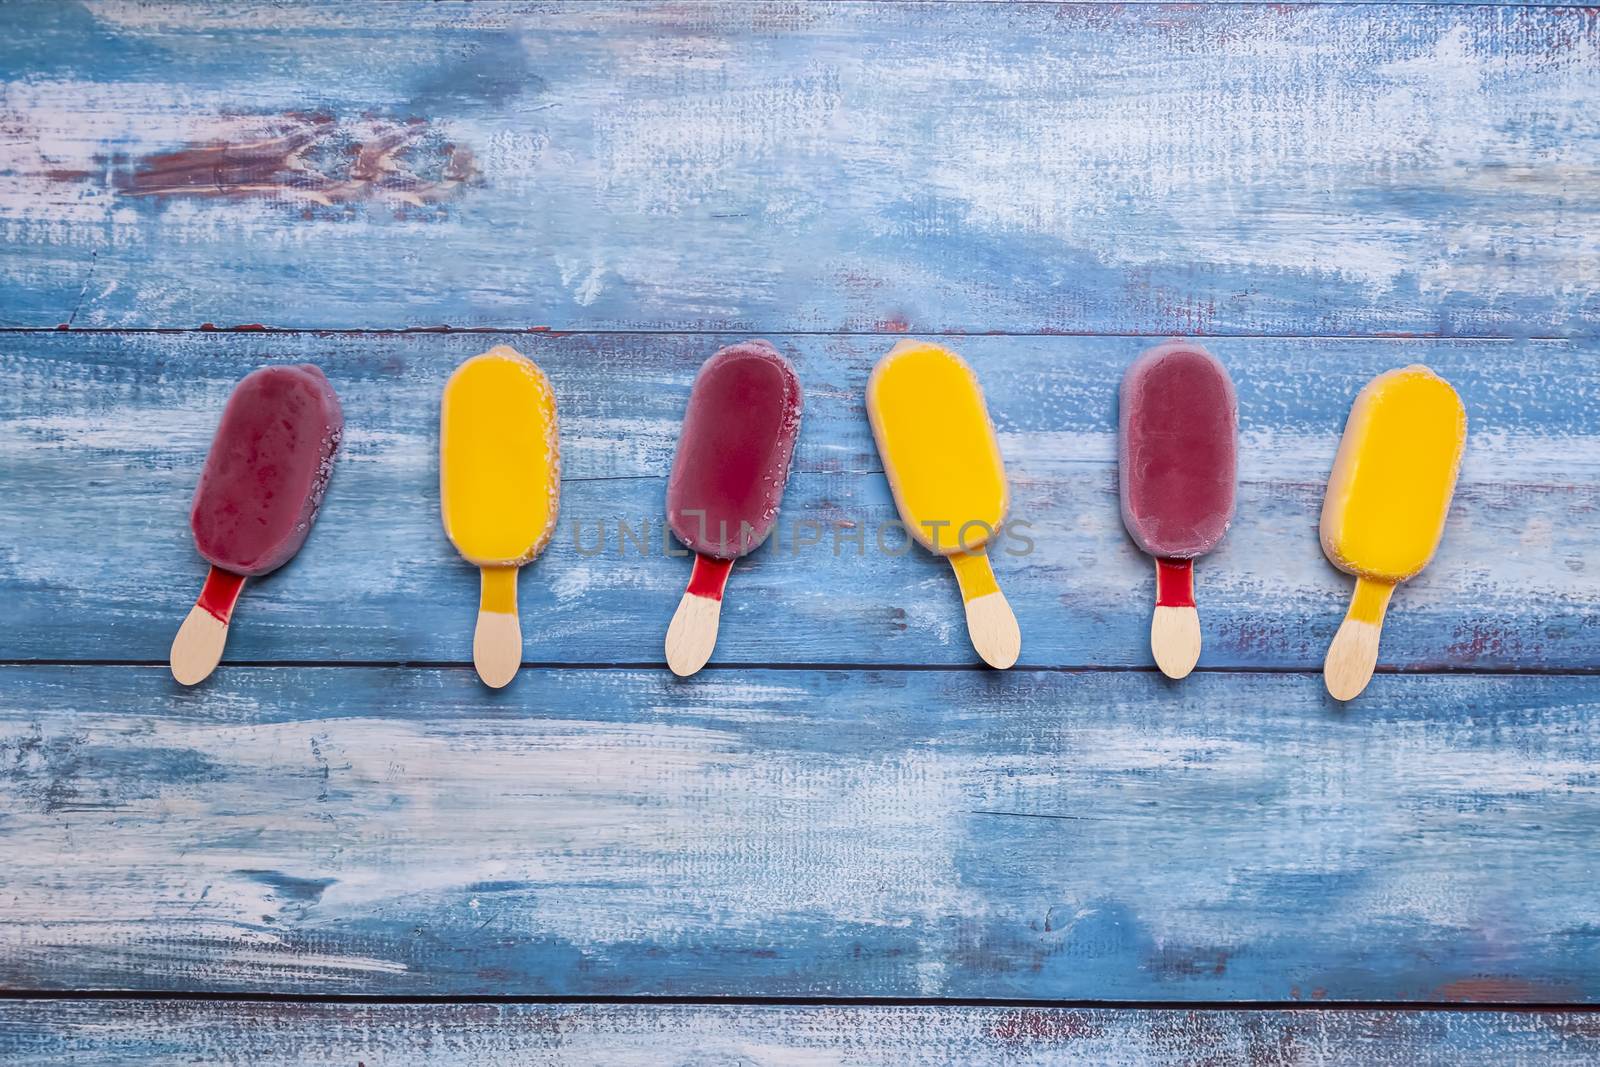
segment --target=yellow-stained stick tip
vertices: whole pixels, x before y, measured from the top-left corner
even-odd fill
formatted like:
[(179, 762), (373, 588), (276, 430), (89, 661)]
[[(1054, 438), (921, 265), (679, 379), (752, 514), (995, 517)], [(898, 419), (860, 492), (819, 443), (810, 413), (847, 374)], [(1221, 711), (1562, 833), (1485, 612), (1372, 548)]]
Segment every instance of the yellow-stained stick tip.
[(1336, 700), (1345, 701), (1353, 699), (1365, 689), (1375, 670), (1384, 618), (1395, 584), (1359, 576), (1348, 613), (1332, 641), (1324, 663), (1324, 679), (1328, 691)]

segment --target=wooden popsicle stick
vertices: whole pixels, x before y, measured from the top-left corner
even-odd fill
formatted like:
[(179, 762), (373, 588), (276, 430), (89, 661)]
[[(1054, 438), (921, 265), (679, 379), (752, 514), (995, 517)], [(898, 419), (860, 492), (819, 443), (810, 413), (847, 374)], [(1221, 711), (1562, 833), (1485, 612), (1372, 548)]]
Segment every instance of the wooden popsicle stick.
[(1202, 640), (1193, 588), (1193, 559), (1156, 558), (1157, 582), (1156, 602), (1151, 625), (1151, 647), (1156, 663), (1164, 675), (1175, 680), (1189, 676), (1196, 664), (1201, 651)]
[(681, 677), (688, 677), (698, 672), (708, 661), (715, 645), (719, 628), (722, 596), (734, 561), (697, 553), (687, 588), (671, 621), (665, 640), (666, 659), (672, 672)]
[(481, 567), (480, 609), (474, 634), (473, 661), (480, 679), (491, 688), (501, 688), (509, 684), (519, 670), (522, 657), (522, 641), (516, 603), (518, 566)]
[(1358, 576), (1349, 610), (1331, 644), (1324, 663), (1324, 677), (1328, 692), (1337, 700), (1346, 701), (1358, 696), (1369, 682), (1376, 664), (1382, 627), (1388, 605), (1395, 588), (1395, 584)]
[(192, 686), (207, 678), (219, 663), (225, 646), (231, 615), (246, 578), (213, 565), (210, 569), (200, 595), (176, 635), (170, 650), (169, 661), (173, 676), (181, 685)]
[(981, 548), (970, 552), (958, 552), (948, 557), (955, 572), (963, 597), (969, 636), (976, 651), (987, 664), (997, 669), (1006, 669), (1014, 665), (1020, 654), (1021, 637), (1017, 620), (995, 578), (986, 551)]

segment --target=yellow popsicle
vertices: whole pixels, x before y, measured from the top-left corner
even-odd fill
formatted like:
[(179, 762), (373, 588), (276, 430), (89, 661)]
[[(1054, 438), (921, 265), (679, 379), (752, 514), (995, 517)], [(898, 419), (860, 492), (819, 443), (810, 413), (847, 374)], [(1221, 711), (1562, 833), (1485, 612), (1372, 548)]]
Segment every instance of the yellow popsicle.
[(468, 360), (455, 370), (445, 387), (442, 401), (440, 454), (442, 519), (447, 534), (464, 559), (482, 568), (480, 609), (474, 640), (474, 663), (483, 682), (497, 688), (508, 684), (520, 666), (522, 646), (516, 604), (517, 568), (535, 558), (547, 543), (555, 527), (559, 506), (560, 478), (558, 419), (554, 393), (539, 366), (512, 348), (501, 345)]
[(1382, 623), (1395, 586), (1419, 573), (1432, 558), (1441, 537), (1465, 445), (1467, 427), (1465, 410), (1453, 387), (1425, 366), (1414, 365), (1380, 374), (1363, 388), (1352, 408), (1329, 481), (1321, 519), (1321, 540), (1325, 554), (1337, 567), (1358, 577), (1350, 609), (1328, 652), (1324, 672), (1329, 693), (1346, 701), (1359, 694), (1369, 681), (1375, 665)]
[(971, 368), (957, 354), (931, 343), (908, 340), (899, 343), (876, 365), (866, 389), (869, 420), (902, 521), (911, 535), (930, 550), (950, 559), (962, 591), (970, 638), (984, 661), (1002, 670), (1014, 664), (1020, 652), (1020, 633), (1013, 613), (994, 577), (985, 547), (1004, 522), (1008, 504), (1008, 489), (998, 443), (979, 384)]

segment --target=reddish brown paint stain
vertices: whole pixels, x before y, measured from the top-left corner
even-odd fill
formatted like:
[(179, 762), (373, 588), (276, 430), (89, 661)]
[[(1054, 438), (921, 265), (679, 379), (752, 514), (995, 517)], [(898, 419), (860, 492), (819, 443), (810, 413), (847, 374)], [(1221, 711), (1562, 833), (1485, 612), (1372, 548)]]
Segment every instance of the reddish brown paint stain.
[(1555, 1003), (1570, 999), (1572, 991), (1556, 985), (1506, 977), (1485, 976), (1457, 980), (1438, 988), (1434, 999), (1449, 1002), (1480, 1003)]
[[(291, 112), (282, 115), (232, 121), (228, 136), (134, 158), (101, 160), (111, 168), (113, 188), (120, 196), (163, 199), (180, 197), (231, 201), (251, 199), (299, 200), (326, 207), (376, 200), (419, 208), (442, 203), (481, 178), (471, 149), (443, 136), (427, 119), (411, 118), (399, 121), (372, 117), (344, 120), (327, 114)], [(93, 179), (93, 173), (82, 171), (56, 171), (48, 174), (52, 181), (73, 182)]]
[(1470, 619), (1453, 628), (1450, 642), (1444, 650), (1444, 663), (1451, 665), (1471, 665), (1486, 659), (1512, 663), (1536, 661), (1544, 652), (1537, 642), (1525, 640), (1522, 636), (1505, 629), (1498, 620)]
[(1173, 946), (1168, 946), (1152, 954), (1148, 961), (1148, 966), (1161, 975), (1170, 978), (1194, 978), (1208, 975), (1216, 977), (1224, 976), (1233, 952), (1227, 949), (1189, 949)]

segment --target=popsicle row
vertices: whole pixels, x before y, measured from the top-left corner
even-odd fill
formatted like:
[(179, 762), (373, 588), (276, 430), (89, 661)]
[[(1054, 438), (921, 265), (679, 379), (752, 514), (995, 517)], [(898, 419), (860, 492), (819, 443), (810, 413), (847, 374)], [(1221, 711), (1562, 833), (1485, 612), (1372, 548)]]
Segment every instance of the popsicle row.
[[(1323, 508), (1320, 538), (1329, 560), (1358, 578), (1351, 605), (1324, 662), (1327, 690), (1341, 701), (1358, 696), (1374, 673), (1383, 617), (1395, 586), (1423, 570), (1439, 543), (1465, 444), (1465, 408), (1448, 382), (1415, 364), (1377, 376), (1357, 396), (1335, 461)], [(232, 611), (246, 579), (281, 567), (303, 544), (326, 489), (344, 425), (337, 395), (317, 366), (261, 367), (240, 382), (227, 403), (193, 501), (191, 522), (198, 550), (212, 568), (171, 649), (172, 674), (184, 685), (197, 684), (220, 662)], [(1202, 640), (1194, 592), (1193, 562), (1217, 546), (1234, 519), (1238, 442), (1236, 396), (1225, 366), (1196, 343), (1174, 340), (1146, 351), (1126, 370), (1119, 396), (1119, 474), (1123, 523), (1157, 568), (1150, 644), (1156, 663), (1170, 678), (1184, 678), (1198, 661)], [(522, 644), (516, 604), (518, 568), (536, 558), (554, 532), (560, 504), (559, 421), (554, 393), (538, 365), (508, 346), (497, 346), (457, 367), (444, 388), (441, 413), (441, 504), (444, 529), (461, 555), (481, 570), (481, 595), (472, 653), (479, 677), (492, 688), (509, 684), (521, 663)], [(987, 548), (1005, 524), (1009, 495), (1000, 448), (975, 373), (958, 355), (936, 344), (905, 339), (880, 360), (866, 384), (867, 413), (901, 519), (912, 538), (950, 561), (961, 591), (971, 643), (987, 665), (1005, 670), (1020, 656), (1021, 631), (991, 568)], [(666, 632), (665, 651), (669, 668), (685, 677), (702, 669), (714, 649), (723, 596), (734, 561), (762, 545), (774, 527), (800, 427), (803, 394), (794, 367), (765, 340), (724, 347), (701, 367), (690, 396), (666, 494), (670, 529), (695, 555), (687, 588)]]

